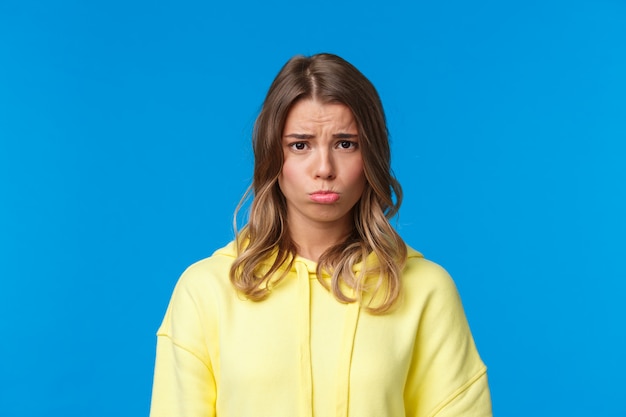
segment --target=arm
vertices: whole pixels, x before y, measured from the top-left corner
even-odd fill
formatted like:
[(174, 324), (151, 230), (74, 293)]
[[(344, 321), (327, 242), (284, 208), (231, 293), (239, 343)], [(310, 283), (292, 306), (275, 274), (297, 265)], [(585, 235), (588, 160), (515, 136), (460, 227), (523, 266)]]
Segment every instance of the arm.
[(485, 367), (477, 352), (456, 287), (446, 271), (437, 265), (426, 261), (422, 261), (418, 268), (419, 281), (426, 284), (420, 288), (417, 302), (420, 307), (420, 318), (415, 342), (412, 362), (405, 390), (405, 400), (407, 416), (418, 417), (492, 417), (491, 402)]
[(214, 417), (217, 389), (212, 360), (215, 350), (217, 336), (214, 323), (215, 314), (213, 310), (214, 302), (210, 299), (212, 291), (206, 286), (206, 277), (192, 266), (181, 277), (175, 289), (163, 322), (157, 334), (157, 349), (150, 417)]
[(484, 373), (480, 373), (473, 379), (456, 391), (443, 402), (431, 415), (434, 417), (456, 417), (460, 416), (479, 417), (491, 417), (492, 413), (490, 393), (487, 380), (486, 369)]
[(157, 351), (152, 398), (150, 417), (169, 417), (173, 416), (186, 417), (215, 417), (216, 386), (211, 367), (205, 363), (196, 355), (183, 347), (178, 345), (168, 335), (158, 334)]

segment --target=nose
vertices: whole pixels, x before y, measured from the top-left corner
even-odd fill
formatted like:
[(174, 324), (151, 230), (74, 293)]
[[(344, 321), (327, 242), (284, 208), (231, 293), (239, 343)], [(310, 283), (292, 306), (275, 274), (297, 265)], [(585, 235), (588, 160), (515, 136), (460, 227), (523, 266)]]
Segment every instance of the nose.
[(325, 149), (319, 151), (318, 154), (315, 167), (315, 177), (322, 179), (333, 179), (335, 176), (335, 168), (332, 153), (331, 151)]

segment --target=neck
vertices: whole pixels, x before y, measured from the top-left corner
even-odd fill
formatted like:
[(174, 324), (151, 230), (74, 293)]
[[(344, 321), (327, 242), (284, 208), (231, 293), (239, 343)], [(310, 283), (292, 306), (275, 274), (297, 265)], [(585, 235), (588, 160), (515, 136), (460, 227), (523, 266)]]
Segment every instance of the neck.
[(343, 241), (350, 234), (351, 228), (351, 224), (339, 225), (335, 223), (323, 224), (305, 224), (298, 222), (295, 224), (289, 224), (290, 235), (297, 248), (297, 254), (302, 257), (313, 261), (318, 262), (320, 257), (327, 249), (336, 244)]

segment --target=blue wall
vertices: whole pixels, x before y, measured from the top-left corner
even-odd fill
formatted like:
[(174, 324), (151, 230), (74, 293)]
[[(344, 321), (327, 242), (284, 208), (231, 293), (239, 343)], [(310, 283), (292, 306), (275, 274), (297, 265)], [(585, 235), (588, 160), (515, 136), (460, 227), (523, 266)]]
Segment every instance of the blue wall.
[(250, 131), (266, 89), (281, 65), (292, 55), (329, 51), (344, 56), (375, 83), (385, 103), (393, 142), (394, 168), (407, 194), (397, 226), (409, 243), (449, 270), (457, 281), (479, 349), (489, 369), (495, 411), (498, 416), (624, 416), (625, 293), (626, 69), (626, 4), (619, 0), (435, 2), (340, 3), (252, 2), (248, 4), (183, 1), (172, 5), (165, 2), (3, 0), (0, 4), (0, 408), (1, 416), (139, 416), (148, 414), (156, 331), (178, 275), (187, 266), (232, 239), (231, 214), (251, 177)]

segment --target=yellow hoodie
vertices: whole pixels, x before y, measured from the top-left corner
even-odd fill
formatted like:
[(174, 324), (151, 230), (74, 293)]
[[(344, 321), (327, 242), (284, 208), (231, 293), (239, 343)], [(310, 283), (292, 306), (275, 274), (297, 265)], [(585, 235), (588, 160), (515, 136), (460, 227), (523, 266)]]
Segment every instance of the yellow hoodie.
[(258, 302), (246, 300), (234, 290), (227, 275), (235, 256), (235, 247), (232, 243), (187, 269), (178, 282), (158, 334), (157, 352), (150, 417), (332, 417), (409, 417), (491, 416), (491, 403), (485, 367), (477, 353), (455, 285), (445, 271), (410, 248), (402, 283), (402, 295), (392, 312), (375, 316), (364, 311), (355, 303), (341, 304), (316, 280), (316, 263), (297, 257), (288, 276), (274, 288), (268, 299)]

